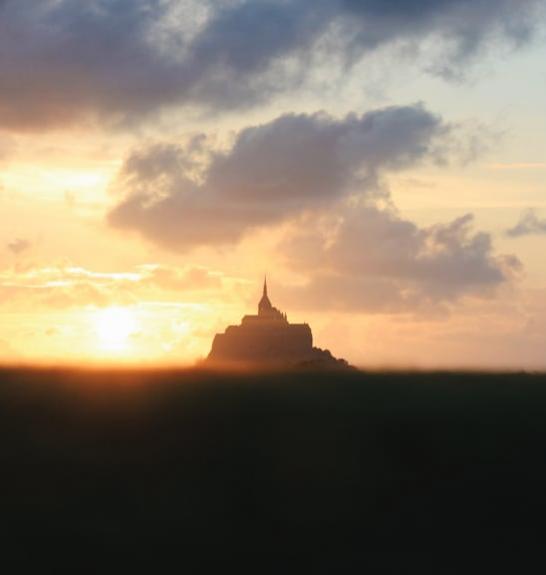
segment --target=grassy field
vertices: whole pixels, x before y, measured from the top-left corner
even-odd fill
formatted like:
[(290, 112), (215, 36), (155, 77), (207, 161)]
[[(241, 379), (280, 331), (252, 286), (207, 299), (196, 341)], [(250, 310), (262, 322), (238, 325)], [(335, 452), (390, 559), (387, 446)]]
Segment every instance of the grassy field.
[(299, 573), (400, 573), (408, 571), (443, 573), (490, 573), (501, 568), (516, 572), (542, 572), (532, 566), (543, 561), (546, 517), (546, 376), (527, 374), (417, 373), (359, 373), (225, 374), (196, 371), (60, 371), (0, 370), (1, 550), (18, 558), (21, 565), (36, 561), (44, 565), (70, 564), (78, 574), (83, 566), (100, 566), (106, 552), (154, 572), (171, 572), (157, 566), (168, 558), (179, 562), (173, 572), (197, 573), (209, 567), (226, 570), (228, 565), (243, 562), (256, 573), (280, 573), (297, 564)]

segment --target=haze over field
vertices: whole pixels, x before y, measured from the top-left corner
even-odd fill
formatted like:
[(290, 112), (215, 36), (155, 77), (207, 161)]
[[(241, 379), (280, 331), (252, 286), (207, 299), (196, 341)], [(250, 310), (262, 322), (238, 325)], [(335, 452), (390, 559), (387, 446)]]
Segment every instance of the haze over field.
[(360, 366), (546, 369), (546, 147), (545, 0), (87, 0), (0, 0), (0, 362), (105, 362), (168, 365), (192, 362), (208, 354), (213, 335), (254, 310), (265, 271), (276, 303), (295, 321), (311, 324), (315, 343)]

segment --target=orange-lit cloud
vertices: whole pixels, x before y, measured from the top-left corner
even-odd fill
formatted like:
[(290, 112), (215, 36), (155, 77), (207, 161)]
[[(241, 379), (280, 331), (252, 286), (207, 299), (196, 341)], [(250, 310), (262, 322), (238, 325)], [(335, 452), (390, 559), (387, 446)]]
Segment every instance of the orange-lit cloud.
[(124, 272), (99, 272), (73, 266), (20, 267), (0, 271), (0, 304), (3, 320), (0, 342), (0, 361), (111, 362), (148, 362), (187, 363), (205, 355), (212, 336), (220, 327), (221, 316), (231, 318), (241, 306), (240, 285), (246, 286), (245, 281), (200, 267), (184, 267), (149, 264)]
[(154, 302), (190, 294), (198, 294), (201, 300), (205, 300), (205, 294), (215, 291), (227, 290), (238, 280), (229, 278), (225, 278), (222, 274), (198, 267), (183, 268), (161, 265), (142, 265), (132, 271), (114, 273), (96, 272), (75, 266), (33, 267), (0, 271), (0, 306), (12, 309), (60, 309), (91, 306), (100, 307), (116, 305), (133, 305), (142, 301)]

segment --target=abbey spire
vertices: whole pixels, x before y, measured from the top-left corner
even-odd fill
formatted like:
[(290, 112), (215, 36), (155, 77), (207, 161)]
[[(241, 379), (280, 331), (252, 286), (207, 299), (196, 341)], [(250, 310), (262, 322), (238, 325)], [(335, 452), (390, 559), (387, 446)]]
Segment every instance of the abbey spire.
[(258, 305), (258, 315), (263, 315), (270, 314), (274, 308), (273, 307), (268, 297), (267, 290), (267, 281), (265, 275), (264, 277), (263, 294), (261, 299)]

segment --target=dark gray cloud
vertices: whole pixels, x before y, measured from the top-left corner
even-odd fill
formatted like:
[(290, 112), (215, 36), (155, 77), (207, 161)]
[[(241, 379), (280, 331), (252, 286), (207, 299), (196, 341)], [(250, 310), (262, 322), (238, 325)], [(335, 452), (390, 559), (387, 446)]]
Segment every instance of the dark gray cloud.
[(100, 116), (115, 120), (138, 120), (164, 106), (175, 104), (205, 105), (218, 109), (248, 105), (303, 82), (307, 71), (323, 58), (325, 50), (342, 65), (349, 65), (382, 46), (407, 42), (417, 45), (435, 36), (443, 47), (434, 63), (435, 69), (447, 75), (497, 36), (516, 43), (524, 42), (542, 19), (543, 0), (251, 0), (198, 2), (171, 0), (5, 0), (0, 3), (0, 125), (20, 127), (44, 127)]
[(534, 209), (530, 209), (523, 213), (516, 225), (506, 231), (506, 234), (511, 237), (517, 237), (529, 235), (539, 235), (546, 234), (546, 219), (539, 217)]
[(28, 250), (31, 246), (31, 242), (25, 239), (21, 238), (17, 238), (7, 243), (9, 244), (5, 247), (15, 255), (19, 255)]
[(380, 183), (383, 173), (402, 169), (437, 156), (447, 140), (450, 129), (442, 120), (419, 105), (381, 109), (361, 115), (352, 114), (340, 120), (323, 113), (312, 115), (284, 115), (264, 125), (244, 129), (237, 135), (233, 147), (225, 153), (209, 153), (207, 166), (201, 163), (207, 155), (204, 137), (192, 140), (188, 146), (157, 145), (135, 152), (127, 161), (121, 173), (118, 186), (126, 195), (109, 215), (109, 222), (117, 228), (133, 230), (162, 245), (181, 250), (198, 245), (234, 242), (250, 229), (292, 218), (307, 211), (325, 208), (353, 194), (370, 199), (388, 195)]
[(56, 125), (98, 113), (117, 115), (146, 112), (152, 103), (158, 103), (169, 97), (169, 85), (175, 81), (176, 67), (155, 48), (152, 38), (155, 23), (165, 11), (164, 3), (159, 0), (93, 0), (84, 3), (71, 0), (6, 0), (0, 7), (0, 68), (2, 79), (0, 86), (0, 123), (5, 125), (28, 126)]
[(345, 211), (333, 234), (331, 228), (321, 225), (302, 226), (286, 238), (280, 247), (288, 265), (309, 279), (306, 285), (286, 292), (285, 296), (301, 306), (317, 309), (357, 310), (389, 313), (430, 309), (467, 295), (479, 297), (489, 295), (497, 288), (515, 276), (522, 266), (515, 256), (495, 256), (489, 234), (472, 231), (472, 215), (467, 214), (448, 223), (423, 228), (401, 217), (392, 210), (361, 205)]

